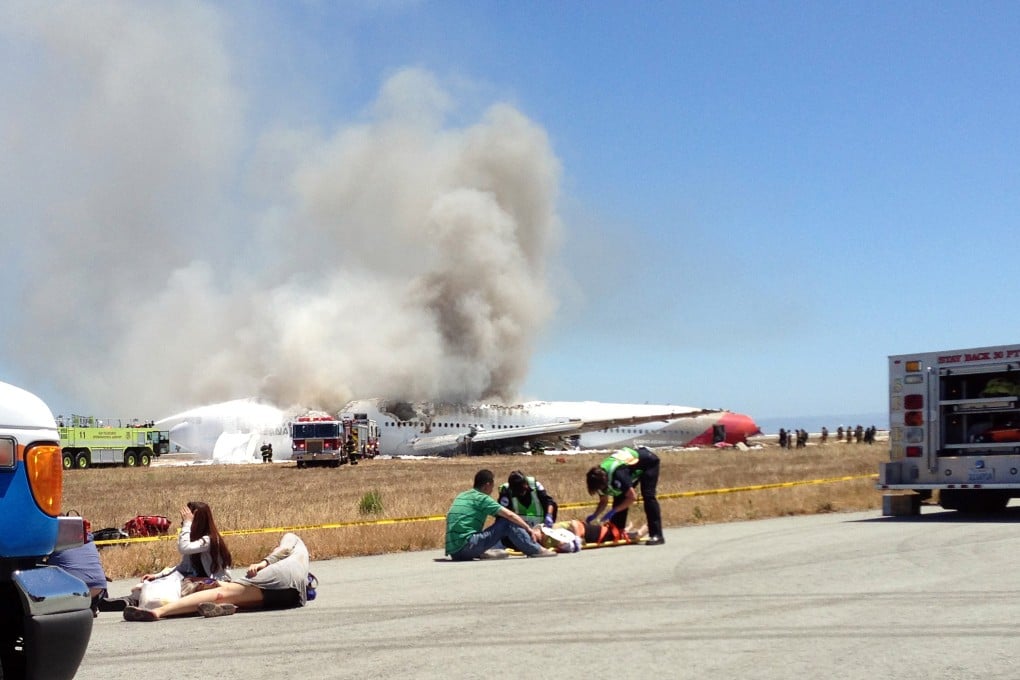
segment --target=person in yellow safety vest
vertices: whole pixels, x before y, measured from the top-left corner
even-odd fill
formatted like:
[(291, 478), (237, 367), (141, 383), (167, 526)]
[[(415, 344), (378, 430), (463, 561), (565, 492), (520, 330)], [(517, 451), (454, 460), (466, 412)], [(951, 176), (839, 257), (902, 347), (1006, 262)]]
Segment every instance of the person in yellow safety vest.
[(624, 447), (588, 471), (586, 477), (587, 488), (590, 495), (599, 495), (599, 500), (595, 512), (586, 518), (587, 523), (594, 522), (607, 504), (609, 497), (613, 499), (611, 509), (602, 517), (601, 522), (611, 522), (622, 531), (626, 526), (628, 509), (638, 499), (634, 485), (639, 483), (648, 525), (649, 537), (645, 545), (660, 545), (664, 543), (660, 509), (656, 496), (656, 490), (660, 466), (659, 458), (647, 447), (630, 448)]
[(508, 477), (508, 481), (499, 487), (498, 502), (522, 517), (531, 526), (542, 524), (547, 527), (551, 527), (556, 520), (558, 505), (541, 483), (531, 476), (526, 476), (522, 471), (512, 471)]
[[(492, 559), (509, 556), (506, 551), (492, 550), (504, 537), (509, 537), (514, 548), (530, 557), (546, 557), (558, 555), (555, 551), (544, 548), (537, 542), (542, 536), (541, 529), (529, 526), (520, 516), (499, 504), (491, 495), (495, 487), (493, 472), (484, 468), (476, 473), (473, 488), (458, 495), (446, 515), (445, 552), (454, 561), (478, 559)], [(489, 517), (496, 520), (483, 529)]]

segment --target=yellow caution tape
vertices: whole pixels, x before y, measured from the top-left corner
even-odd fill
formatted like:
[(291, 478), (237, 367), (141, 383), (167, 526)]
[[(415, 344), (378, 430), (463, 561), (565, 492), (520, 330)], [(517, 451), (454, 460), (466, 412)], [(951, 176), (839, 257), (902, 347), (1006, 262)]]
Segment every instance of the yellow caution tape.
[[(445, 520), (445, 515), (424, 516), (368, 520), (360, 520), (310, 525), (231, 530), (222, 531), (221, 535), (232, 536), (308, 531), (315, 530), (336, 529), (363, 526), (380, 526)], [(877, 474), (861, 475), (765, 484), (736, 487), (689, 491), (669, 494), (657, 495), (658, 499), (665, 500), (734, 493), (740, 492), (834, 483), (877, 478)], [(104, 540), (95, 541), (96, 546), (176, 540), (176, 534)], [(572, 509), (590, 507), (592, 502), (576, 502), (558, 505), (560, 509)]]
[[(664, 500), (734, 493), (809, 485), (815, 485), (878, 478), (877, 472), (871, 474), (828, 478), (775, 483), (737, 487), (709, 489), (656, 495), (657, 500)], [(559, 505), (559, 509), (569, 509), (591, 507), (591, 501)], [(641, 502), (640, 498), (637, 502)]]

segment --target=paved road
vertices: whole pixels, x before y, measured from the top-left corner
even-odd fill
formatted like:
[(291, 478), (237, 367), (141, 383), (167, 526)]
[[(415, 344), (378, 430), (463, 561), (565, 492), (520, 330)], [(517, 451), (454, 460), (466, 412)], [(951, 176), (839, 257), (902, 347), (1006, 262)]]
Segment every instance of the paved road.
[[(436, 551), (317, 562), (313, 568), (320, 581), (319, 597), (302, 610), (240, 614), (217, 619), (186, 618), (149, 624), (123, 622), (117, 614), (100, 614), (79, 680), (133, 680), (140, 678), (277, 680), (282, 677), (327, 678), (468, 678), (517, 677), (596, 678), (867, 678), (1017, 678), (1020, 565), (1020, 508), (987, 521), (966, 521), (955, 513), (930, 512), (922, 518), (881, 518), (874, 513), (787, 518), (669, 530), (665, 546), (599, 549), (554, 558), (462, 563), (435, 562)], [(116, 582), (111, 592), (125, 594), (131, 583)]]

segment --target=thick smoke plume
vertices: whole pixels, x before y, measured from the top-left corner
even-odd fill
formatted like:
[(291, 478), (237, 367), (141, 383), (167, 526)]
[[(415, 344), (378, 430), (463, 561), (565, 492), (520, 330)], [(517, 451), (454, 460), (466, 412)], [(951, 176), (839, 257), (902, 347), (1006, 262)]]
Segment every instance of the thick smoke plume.
[(84, 409), (155, 418), (198, 404), (256, 395), (282, 407), (300, 405), (334, 410), (349, 398), (378, 396), (419, 400), (512, 399), (526, 375), (533, 340), (554, 307), (544, 270), (558, 237), (557, 196), (560, 169), (544, 131), (511, 105), (494, 103), (468, 123), (452, 123), (459, 103), (433, 75), (420, 69), (404, 69), (382, 83), (374, 105), (322, 131), (259, 118), (237, 73), (238, 59), (227, 49), (221, 16), (200, 4), (109, 3), (36, 6), (32, 11), (0, 10), (0, 84), (6, 95), (0, 118), (2, 229), (11, 264), (3, 273), (9, 327), (32, 331), (5, 334), (6, 361), (50, 381)]

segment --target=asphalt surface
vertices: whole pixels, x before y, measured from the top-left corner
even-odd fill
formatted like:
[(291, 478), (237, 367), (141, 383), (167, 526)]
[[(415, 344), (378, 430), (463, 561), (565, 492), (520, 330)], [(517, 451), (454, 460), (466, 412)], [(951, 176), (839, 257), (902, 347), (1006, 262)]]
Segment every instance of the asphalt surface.
[[(881, 518), (876, 512), (786, 518), (666, 530), (666, 545), (606, 548), (543, 559), (518, 558), (470, 563), (437, 562), (438, 551), (314, 562), (313, 569), (320, 583), (317, 599), (301, 610), (242, 613), (212, 620), (193, 617), (150, 623), (127, 623), (114, 613), (100, 613), (79, 680), (269, 678), (490, 678), (499, 676), (573, 678), (897, 678), (904, 679), (1017, 678), (1020, 507), (1006, 513), (987, 520), (972, 520), (951, 512), (929, 511), (921, 518)], [(132, 582), (120, 581), (111, 585), (113, 595), (126, 594)]]

